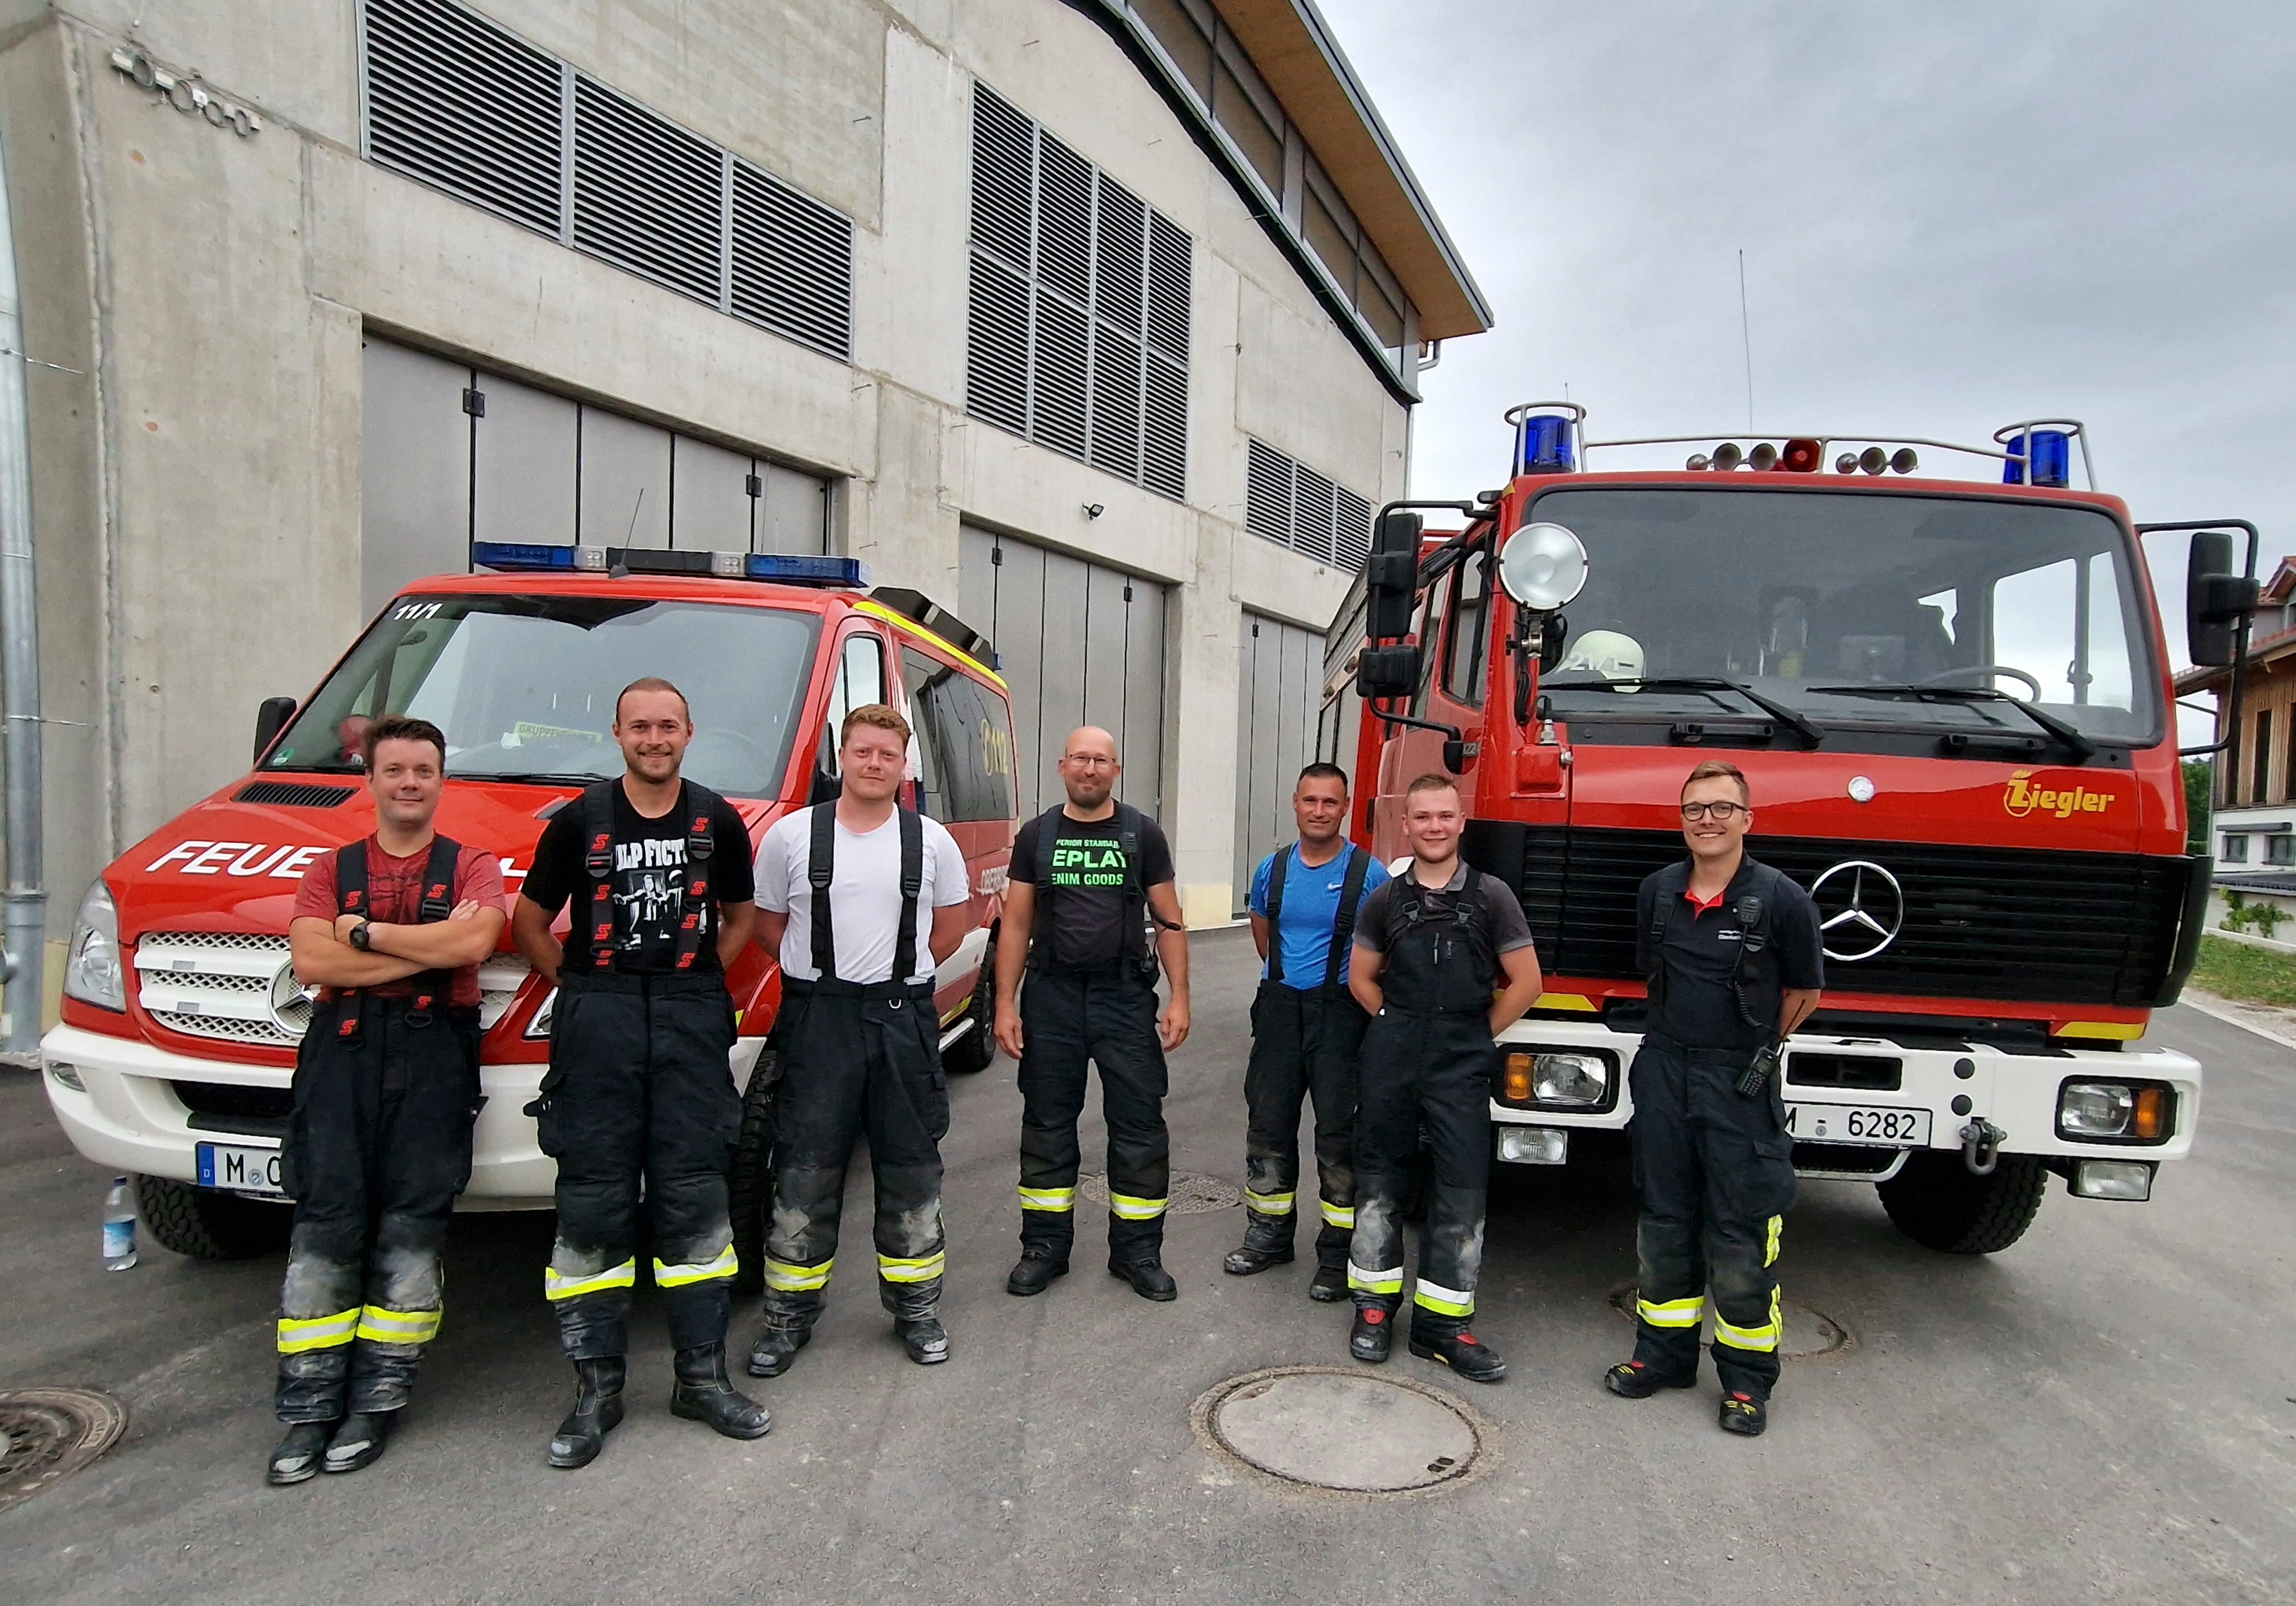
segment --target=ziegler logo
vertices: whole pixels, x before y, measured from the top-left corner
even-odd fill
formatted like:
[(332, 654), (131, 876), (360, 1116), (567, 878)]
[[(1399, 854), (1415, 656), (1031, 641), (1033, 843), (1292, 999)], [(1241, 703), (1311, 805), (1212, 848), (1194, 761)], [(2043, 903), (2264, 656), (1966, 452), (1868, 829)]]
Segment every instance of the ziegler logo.
[(2036, 813), (2049, 814), (2062, 821), (2076, 814), (2103, 814), (2116, 801), (2113, 794), (2092, 791), (2082, 785), (2062, 790), (2032, 786), (2030, 781), (2032, 770), (2013, 771), (2004, 793), (2004, 808), (2011, 816), (2021, 818)]

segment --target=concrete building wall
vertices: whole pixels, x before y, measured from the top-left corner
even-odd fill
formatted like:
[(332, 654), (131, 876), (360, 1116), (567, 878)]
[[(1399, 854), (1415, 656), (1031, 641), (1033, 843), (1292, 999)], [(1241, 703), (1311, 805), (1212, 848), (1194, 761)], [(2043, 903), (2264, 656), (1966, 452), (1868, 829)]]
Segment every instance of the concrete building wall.
[[(361, 159), (356, 0), (78, 0), (55, 6), (0, 10), (0, 94), (35, 353), (80, 371), (32, 381), (45, 677), (49, 732), (49, 880), (59, 935), (86, 881), (119, 849), (244, 768), (255, 701), (309, 688), (360, 626), (361, 340), (370, 332), (837, 478), (837, 542), (889, 582), (955, 598), (961, 520), (1107, 562), (1172, 585), (1163, 790), (1186, 904), (1198, 919), (1226, 919), (1230, 896), (1238, 672), (1246, 609), (1320, 629), (1345, 588), (1345, 577), (1243, 532), (1246, 433), (1296, 456), (1375, 503), (1402, 494), (1406, 416), (1164, 102), (1098, 25), (1060, 0), (792, 0), (766, 8), (738, 0), (483, 0), (474, 10), (849, 215), (856, 224), (851, 364), (784, 340)], [(1188, 501), (1175, 503), (968, 417), (964, 409), (972, 82), (977, 75), (1195, 238)], [(251, 136), (178, 112), (111, 65), (131, 30), (139, 49), (264, 118)]]

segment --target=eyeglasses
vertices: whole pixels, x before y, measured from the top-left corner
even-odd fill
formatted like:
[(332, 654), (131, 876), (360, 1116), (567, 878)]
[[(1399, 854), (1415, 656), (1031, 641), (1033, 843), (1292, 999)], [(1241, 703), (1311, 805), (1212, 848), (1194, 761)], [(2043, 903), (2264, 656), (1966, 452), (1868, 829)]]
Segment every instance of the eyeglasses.
[(1074, 766), (1086, 768), (1114, 767), (1118, 762), (1114, 758), (1102, 755), (1079, 753), (1065, 755), (1066, 762)]
[(1726, 823), (1742, 813), (1751, 813), (1747, 806), (1734, 801), (1722, 800), (1711, 802), (1693, 802), (1681, 804), (1680, 810), (1682, 818), (1687, 822), (1697, 822), (1710, 816), (1718, 823)]

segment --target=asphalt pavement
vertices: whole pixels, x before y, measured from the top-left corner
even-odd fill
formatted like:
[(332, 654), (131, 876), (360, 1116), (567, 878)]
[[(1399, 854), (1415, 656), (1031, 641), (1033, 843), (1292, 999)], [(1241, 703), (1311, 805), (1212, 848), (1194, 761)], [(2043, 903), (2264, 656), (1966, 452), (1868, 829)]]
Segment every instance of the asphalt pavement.
[[(145, 1244), (134, 1271), (107, 1274), (96, 1251), (105, 1178), (69, 1150), (32, 1076), (0, 1072), (0, 1387), (91, 1386), (126, 1401), (131, 1425), (109, 1455), (0, 1515), (0, 1602), (2292, 1602), (2296, 1589), (2296, 1051), (2184, 1007), (2154, 1031), (2209, 1067), (2200, 1142), (2144, 1207), (2071, 1200), (2055, 1182), (2031, 1233), (1999, 1257), (1943, 1258), (1898, 1237), (1866, 1184), (1805, 1182), (1779, 1262), (1787, 1297), (1849, 1335), (1839, 1349), (1788, 1362), (1767, 1438), (1745, 1442), (1717, 1430), (1714, 1385), (1628, 1404), (1598, 1386), (1631, 1337), (1608, 1298), (1633, 1278), (1633, 1193), (1619, 1168), (1503, 1171), (1492, 1206), (1477, 1329), (1514, 1367), (1505, 1384), (1477, 1388), (1399, 1352), (1388, 1369), (1460, 1398), (1486, 1429), (1480, 1474), (1407, 1496), (1341, 1495), (1272, 1481), (1208, 1446), (1191, 1428), (1192, 1401), (1255, 1368), (1345, 1360), (1346, 1310), (1304, 1299), (1311, 1259), (1248, 1280), (1218, 1270), (1242, 1226), (1236, 1209), (1170, 1217), (1165, 1258), (1182, 1285), (1177, 1304), (1147, 1304), (1101, 1270), (1098, 1217), (1084, 1210), (1074, 1272), (1029, 1301), (1002, 1291), (1016, 1244), (1017, 1093), (1009, 1060), (956, 1085), (946, 1192), (953, 1361), (928, 1370), (905, 1361), (868, 1277), (868, 1182), (857, 1171), (829, 1316), (788, 1376), (758, 1388), (775, 1415), (769, 1438), (737, 1445), (668, 1415), (668, 1353), (658, 1305), (641, 1293), (628, 1419), (592, 1468), (554, 1472), (543, 1448), (571, 1392), (541, 1289), (547, 1217), (460, 1216), (450, 1241), (447, 1314), (406, 1427), (377, 1467), (280, 1491), (264, 1487), (278, 1260), (203, 1266)], [(1196, 1034), (1173, 1061), (1175, 1165), (1240, 1182), (1250, 940), (1233, 930), (1196, 938)]]

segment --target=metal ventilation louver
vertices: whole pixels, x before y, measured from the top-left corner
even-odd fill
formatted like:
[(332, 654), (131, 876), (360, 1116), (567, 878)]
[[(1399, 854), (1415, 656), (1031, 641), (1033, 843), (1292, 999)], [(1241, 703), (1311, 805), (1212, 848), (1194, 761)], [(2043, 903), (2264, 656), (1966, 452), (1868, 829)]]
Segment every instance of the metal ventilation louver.
[(988, 88), (975, 85), (967, 406), (970, 414), (1175, 500), (1185, 498), (1193, 242), (1183, 231)]
[(1255, 438), (1248, 438), (1246, 527), (1250, 533), (1286, 546), (1316, 561), (1359, 570), (1368, 554), (1372, 512), (1368, 501)]
[(852, 227), (850, 220), (448, 0), (364, 0), (366, 152), (373, 160), (840, 360), (850, 358)]

